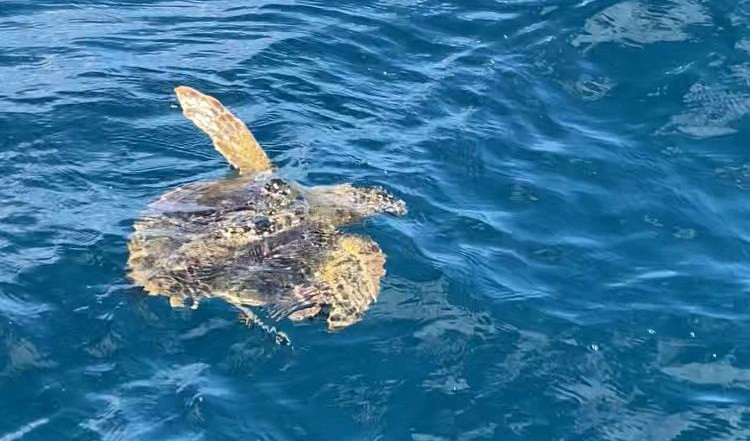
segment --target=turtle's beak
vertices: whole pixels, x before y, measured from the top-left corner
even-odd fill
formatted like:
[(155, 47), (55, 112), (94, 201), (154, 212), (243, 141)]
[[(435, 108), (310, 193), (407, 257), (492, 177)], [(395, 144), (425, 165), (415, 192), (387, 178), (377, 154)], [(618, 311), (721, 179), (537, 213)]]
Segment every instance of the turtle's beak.
[(394, 200), (390, 207), (387, 211), (387, 213), (392, 214), (396, 216), (403, 216), (407, 214), (408, 210), (405, 202), (400, 199), (394, 198)]
[(402, 216), (408, 213), (406, 204), (404, 201), (392, 195), (385, 190), (381, 190), (378, 196), (379, 203), (381, 207), (381, 211), (385, 213), (391, 214), (395, 216)]

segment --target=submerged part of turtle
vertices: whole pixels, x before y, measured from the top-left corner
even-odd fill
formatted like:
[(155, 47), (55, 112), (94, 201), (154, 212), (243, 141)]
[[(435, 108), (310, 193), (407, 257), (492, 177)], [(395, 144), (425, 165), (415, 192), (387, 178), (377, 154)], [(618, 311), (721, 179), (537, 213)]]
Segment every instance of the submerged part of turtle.
[(264, 306), (274, 318), (304, 319), (327, 312), (328, 329), (340, 329), (357, 321), (378, 295), (384, 271), (385, 255), (374, 241), (368, 237), (341, 232), (337, 228), (380, 213), (406, 214), (405, 203), (379, 188), (358, 188), (347, 184), (317, 187), (306, 187), (278, 176), (266, 155), (247, 127), (217, 100), (188, 87), (182, 86), (175, 89), (185, 116), (208, 135), (216, 148), (239, 172), (239, 176), (227, 180), (194, 183), (172, 190), (156, 200), (135, 223), (129, 246), (128, 274), (150, 294), (168, 296), (172, 307), (197, 306), (202, 299), (215, 297), (222, 298), (243, 310), (255, 306)]

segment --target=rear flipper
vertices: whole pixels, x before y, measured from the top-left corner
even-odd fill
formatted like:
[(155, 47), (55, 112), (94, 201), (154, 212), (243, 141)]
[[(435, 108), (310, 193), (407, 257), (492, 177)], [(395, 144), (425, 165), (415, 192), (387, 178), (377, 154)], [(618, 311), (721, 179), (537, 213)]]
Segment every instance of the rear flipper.
[(256, 326), (272, 337), (273, 337), (276, 344), (283, 346), (291, 345), (291, 341), (286, 333), (268, 325), (249, 308), (237, 305), (234, 306), (241, 310), (240, 319), (248, 326)]

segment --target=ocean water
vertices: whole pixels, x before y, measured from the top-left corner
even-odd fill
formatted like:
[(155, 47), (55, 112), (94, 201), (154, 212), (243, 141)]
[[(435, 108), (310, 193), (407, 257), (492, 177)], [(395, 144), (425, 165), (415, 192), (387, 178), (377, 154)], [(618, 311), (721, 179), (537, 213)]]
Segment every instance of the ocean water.
[[(750, 1), (694, 0), (237, 1), (233, 0), (1, 0), (0, 17), (0, 440), (412, 440), (667, 441), (750, 440)], [(125, 277), (126, 245), (135, 219), (150, 200), (179, 185), (233, 175), (205, 137), (182, 117), (171, 89), (184, 83), (216, 96), (248, 123), (283, 175), (307, 184), (380, 184), (406, 200), (411, 210), (405, 218), (377, 217), (353, 229), (375, 238), (389, 257), (379, 299), (358, 324), (330, 334), (322, 322), (277, 323), (294, 344), (277, 346), (265, 333), (238, 323), (236, 310), (217, 299), (190, 310), (171, 310), (165, 298), (148, 296)]]

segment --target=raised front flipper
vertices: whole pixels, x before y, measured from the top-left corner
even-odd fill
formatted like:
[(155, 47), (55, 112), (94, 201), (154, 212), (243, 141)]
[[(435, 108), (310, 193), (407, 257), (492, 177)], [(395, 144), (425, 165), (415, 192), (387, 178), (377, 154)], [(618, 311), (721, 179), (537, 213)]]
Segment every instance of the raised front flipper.
[(231, 113), (216, 99), (187, 86), (179, 86), (174, 90), (183, 109), (183, 114), (210, 137), (215, 147), (226, 159), (229, 163), (238, 169), (243, 174), (254, 173), (271, 170), (271, 164), (261, 147), (245, 124)]

